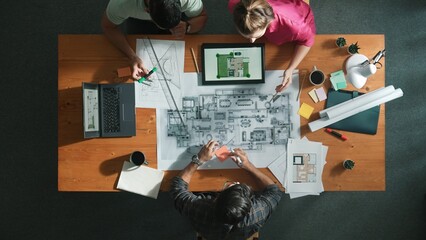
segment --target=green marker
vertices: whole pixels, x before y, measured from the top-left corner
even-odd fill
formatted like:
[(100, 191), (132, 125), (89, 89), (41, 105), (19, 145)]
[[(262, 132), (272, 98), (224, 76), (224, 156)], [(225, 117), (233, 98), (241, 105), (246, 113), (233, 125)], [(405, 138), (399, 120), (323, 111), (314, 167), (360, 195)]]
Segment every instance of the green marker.
[(144, 82), (147, 78), (155, 72), (157, 71), (157, 69), (155, 66), (150, 72), (143, 77), (138, 80), (139, 84), (140, 83)]

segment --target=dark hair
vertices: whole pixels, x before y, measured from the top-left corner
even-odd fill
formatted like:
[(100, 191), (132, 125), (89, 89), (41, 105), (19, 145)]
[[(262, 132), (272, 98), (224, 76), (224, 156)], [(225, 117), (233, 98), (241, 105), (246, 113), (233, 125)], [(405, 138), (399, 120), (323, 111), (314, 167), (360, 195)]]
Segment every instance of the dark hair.
[(170, 29), (178, 25), (181, 19), (181, 8), (179, 0), (149, 0), (149, 10), (152, 20), (160, 27), (166, 29)]
[(236, 3), (233, 13), (233, 17), (234, 23), (239, 32), (243, 34), (248, 35), (253, 33), (259, 30), (265, 29), (274, 18), (274, 13), (272, 8), (269, 3), (265, 0), (241, 0), (237, 5)]
[(224, 223), (234, 225), (242, 220), (250, 213), (252, 205), (251, 199), (253, 194), (251, 188), (245, 184), (236, 184), (226, 189), (220, 193), (216, 199), (215, 211), (217, 216), (218, 220)]

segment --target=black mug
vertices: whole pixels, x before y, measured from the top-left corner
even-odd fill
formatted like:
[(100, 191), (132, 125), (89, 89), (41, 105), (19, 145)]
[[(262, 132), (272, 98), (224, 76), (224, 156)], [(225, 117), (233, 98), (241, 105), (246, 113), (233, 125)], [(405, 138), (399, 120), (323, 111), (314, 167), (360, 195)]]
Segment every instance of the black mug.
[(322, 71), (317, 69), (316, 66), (314, 66), (312, 71), (309, 76), (309, 81), (314, 85), (318, 86), (323, 84), (325, 80), (325, 76), (323, 72)]
[(144, 153), (143, 153), (139, 151), (134, 151), (130, 156), (130, 157), (129, 161), (135, 165), (139, 166), (143, 164), (147, 164)]

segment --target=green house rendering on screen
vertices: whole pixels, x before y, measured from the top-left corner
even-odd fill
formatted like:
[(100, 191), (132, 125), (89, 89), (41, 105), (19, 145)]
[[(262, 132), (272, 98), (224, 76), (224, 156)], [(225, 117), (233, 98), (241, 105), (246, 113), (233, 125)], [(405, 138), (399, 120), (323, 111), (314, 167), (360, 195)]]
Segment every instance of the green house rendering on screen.
[(231, 52), (228, 54), (216, 54), (217, 62), (217, 77), (218, 79), (222, 78), (231, 77), (245, 77), (249, 78), (250, 77), (249, 68), (249, 58), (247, 57), (243, 57), (241, 51), (233, 51), (235, 52)]

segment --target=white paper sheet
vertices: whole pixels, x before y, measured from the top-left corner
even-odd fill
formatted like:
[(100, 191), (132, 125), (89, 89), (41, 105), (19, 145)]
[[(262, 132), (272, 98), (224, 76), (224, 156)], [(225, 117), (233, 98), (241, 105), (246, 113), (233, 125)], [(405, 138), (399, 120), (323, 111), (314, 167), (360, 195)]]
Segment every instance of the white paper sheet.
[[(180, 98), (181, 91), (180, 86), (180, 82), (183, 77), (184, 69), (184, 62), (177, 59), (184, 59), (185, 41), (167, 40), (160, 40), (150, 39), (165, 76), (169, 81), (169, 86), (170, 86), (175, 98)], [(162, 87), (159, 81), (162, 77), (157, 69), (157, 72), (152, 74), (150, 77), (151, 82), (146, 81), (143, 83), (139, 83), (135, 80), (135, 97), (136, 107), (141, 108), (151, 108), (174, 109), (174, 106), (170, 106), (167, 100)], [(142, 60), (145, 66), (150, 70), (154, 67), (160, 68), (155, 61), (152, 61), (144, 44), (144, 39), (137, 39), (136, 46), (136, 53)]]
[(305, 192), (314, 193), (323, 191), (322, 182), (322, 178), (323, 158), (322, 154), (323, 154), (322, 144), (317, 142), (308, 142), (303, 140), (289, 139), (287, 157), (287, 185), (286, 192)]
[(144, 166), (137, 166), (125, 160), (123, 166), (120, 176), (117, 187), (119, 189), (138, 194), (152, 198), (156, 199), (158, 195), (162, 180), (164, 176), (164, 172), (160, 170), (155, 169)]
[[(181, 148), (177, 147), (177, 142), (176, 137), (171, 137), (167, 136), (167, 110), (157, 109), (157, 149), (158, 169), (167, 170), (179, 170), (184, 168), (194, 154), (198, 153), (201, 147), (188, 148), (184, 147)], [(255, 88), (257, 93), (270, 95), (270, 99), (275, 92), (275, 86), (281, 83), (282, 77), (281, 77), (283, 71), (266, 71), (265, 76), (265, 84), (253, 84), (210, 86), (200, 86), (197, 73), (189, 73), (184, 75), (184, 80), (181, 82), (182, 96), (196, 96), (204, 94), (212, 94), (218, 89)], [(271, 163), (281, 156), (286, 154), (286, 145), (274, 145), (270, 144), (264, 146), (261, 151), (249, 151), (248, 154), (250, 159), (255, 166), (259, 168), (265, 168)], [(290, 118), (293, 125), (291, 133), (291, 138), (300, 138), (300, 119), (297, 110), (300, 102), (296, 101), (299, 88), (298, 74), (293, 75), (293, 82), (290, 87), (282, 93), (290, 93)], [(215, 158), (205, 164), (199, 169), (221, 169), (238, 168), (233, 161), (229, 160), (221, 162)]]

